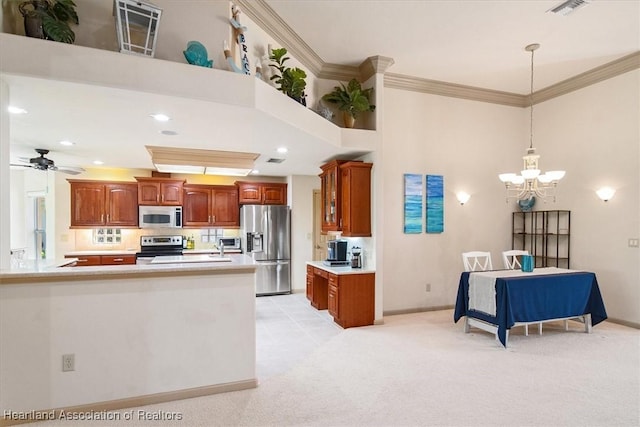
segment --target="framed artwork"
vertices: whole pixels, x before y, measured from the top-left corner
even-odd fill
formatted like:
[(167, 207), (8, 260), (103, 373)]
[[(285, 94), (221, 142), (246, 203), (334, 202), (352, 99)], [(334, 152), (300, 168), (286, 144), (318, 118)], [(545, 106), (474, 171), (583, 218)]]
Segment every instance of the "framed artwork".
[(404, 234), (418, 234), (422, 232), (422, 216), (423, 192), (422, 175), (418, 174), (404, 174)]
[(442, 233), (444, 230), (444, 194), (443, 175), (426, 175), (426, 233)]

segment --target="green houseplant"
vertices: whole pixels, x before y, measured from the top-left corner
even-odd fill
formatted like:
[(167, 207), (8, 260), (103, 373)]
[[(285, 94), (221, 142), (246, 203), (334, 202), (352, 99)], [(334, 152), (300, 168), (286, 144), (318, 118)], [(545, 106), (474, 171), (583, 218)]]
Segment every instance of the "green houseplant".
[(278, 71), (269, 78), (277, 85), (279, 85), (278, 89), (301, 104), (306, 106), (306, 96), (304, 92), (306, 85), (306, 72), (299, 68), (291, 68), (284, 65), (290, 58), (286, 56), (287, 52), (286, 48), (272, 49), (269, 58), (273, 63), (268, 65)]
[(354, 78), (348, 82), (347, 86), (340, 82), (340, 86), (335, 86), (333, 91), (324, 95), (322, 99), (330, 103), (337, 105), (339, 110), (343, 112), (343, 117), (345, 122), (345, 126), (350, 128), (353, 127), (355, 120), (359, 113), (368, 111), (373, 112), (376, 106), (370, 103), (370, 96), (374, 88), (362, 89), (361, 84)]
[(72, 0), (30, 0), (20, 3), (18, 7), (24, 18), (25, 28), (26, 35), (30, 37), (44, 38), (60, 42), (72, 44), (75, 40), (75, 34), (71, 28), (69, 23), (79, 24), (79, 19), (75, 9), (76, 5)]

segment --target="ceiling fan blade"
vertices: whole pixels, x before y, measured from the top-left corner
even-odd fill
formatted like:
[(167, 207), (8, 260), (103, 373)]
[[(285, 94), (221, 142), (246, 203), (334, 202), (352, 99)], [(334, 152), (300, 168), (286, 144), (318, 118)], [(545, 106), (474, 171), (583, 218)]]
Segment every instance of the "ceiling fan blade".
[(21, 167), (32, 168), (33, 166), (29, 164), (21, 164), (11, 163), (10, 166)]
[(73, 175), (77, 175), (85, 171), (86, 170), (80, 167), (62, 166), (53, 166), (55, 167), (50, 167), (49, 169), (68, 174)]

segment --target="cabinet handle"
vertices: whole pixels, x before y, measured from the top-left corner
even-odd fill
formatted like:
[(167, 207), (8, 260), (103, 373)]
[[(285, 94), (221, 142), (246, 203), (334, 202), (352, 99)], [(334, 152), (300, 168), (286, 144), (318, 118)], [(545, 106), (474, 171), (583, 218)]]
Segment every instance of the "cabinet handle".
[(208, 217), (208, 223), (211, 223), (212, 222), (211, 218), (212, 218), (210, 214)]
[(213, 221), (211, 222), (215, 223), (216, 219), (215, 221), (215, 215), (212, 216)]
[(121, 262), (125, 260), (122, 258), (114, 258), (113, 261), (116, 262)]
[(159, 193), (156, 197), (156, 201), (159, 202), (160, 201), (160, 197)]
[(107, 221), (105, 222), (109, 223), (110, 219), (110, 217), (108, 213), (106, 219), (107, 217)]
[(80, 263), (88, 262), (88, 260), (86, 259), (78, 259), (77, 262)]
[(340, 222), (340, 227), (342, 227), (342, 224), (343, 222), (341, 217)]
[(163, 203), (164, 201), (164, 194), (162, 194), (161, 199)]
[(104, 214), (101, 214), (101, 220), (100, 221), (101, 223), (104, 222)]

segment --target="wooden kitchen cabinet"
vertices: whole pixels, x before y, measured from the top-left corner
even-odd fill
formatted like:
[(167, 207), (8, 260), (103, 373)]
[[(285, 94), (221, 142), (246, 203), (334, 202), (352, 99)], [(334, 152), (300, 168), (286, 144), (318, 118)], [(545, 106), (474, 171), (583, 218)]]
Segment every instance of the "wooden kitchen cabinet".
[(136, 264), (136, 255), (126, 254), (116, 254), (114, 255), (91, 255), (81, 256), (65, 255), (65, 258), (78, 258), (78, 260), (74, 266), (79, 267), (83, 266), (106, 265), (127, 265)]
[(178, 180), (170, 178), (146, 177), (136, 177), (138, 184), (138, 205), (145, 205), (183, 206), (183, 187), (186, 180)]
[(364, 273), (334, 274), (326, 270), (307, 264), (307, 296), (312, 306), (320, 310), (327, 309), (329, 313), (337, 324), (344, 328), (372, 325), (375, 317), (375, 273)]
[(371, 237), (371, 172), (372, 164), (361, 162), (348, 162), (340, 165), (341, 179), (341, 224), (342, 236), (349, 237)]
[(371, 172), (372, 164), (359, 161), (334, 160), (320, 167), (323, 171), (320, 175), (321, 181), (321, 229), (324, 234), (330, 231), (341, 231), (344, 237), (371, 237)]
[(101, 227), (105, 226), (125, 228), (138, 226), (138, 187), (137, 183), (76, 180), (69, 179), (71, 187), (71, 215), (70, 222), (71, 228), (96, 227)]
[(275, 183), (253, 182), (238, 181), (235, 183), (238, 188), (239, 198), (239, 205), (248, 204), (277, 205), (286, 205), (287, 201), (287, 183)]
[(193, 184), (185, 184), (183, 189), (184, 193), (183, 198), (183, 227), (215, 227), (219, 226), (230, 227), (239, 227), (239, 214), (238, 191), (237, 186), (217, 186)]

